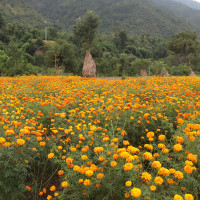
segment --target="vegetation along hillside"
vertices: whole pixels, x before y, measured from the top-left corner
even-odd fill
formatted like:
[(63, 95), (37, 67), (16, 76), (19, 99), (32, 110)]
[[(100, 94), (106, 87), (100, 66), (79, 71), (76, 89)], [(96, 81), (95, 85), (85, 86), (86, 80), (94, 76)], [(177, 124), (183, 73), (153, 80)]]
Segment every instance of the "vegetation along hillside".
[[(163, 0), (153, 0), (153, 2), (167, 9), (168, 9), (174, 13), (175, 15), (184, 19), (190, 23), (200, 28), (200, 10), (194, 9), (184, 4), (176, 2), (177, 1), (171, 0), (167, 0), (169, 1)], [(199, 4), (199, 8), (200, 7), (200, 3), (199, 3), (196, 2), (197, 6)]]
[(45, 19), (49, 24), (53, 24), (62, 29), (72, 30), (74, 25), (84, 16), (88, 9), (94, 10), (101, 20), (101, 25), (100, 30), (108, 33), (117, 29), (124, 29), (130, 34), (138, 34), (161, 35), (165, 37), (181, 31), (190, 29), (193, 30), (198, 30), (195, 26), (178, 17), (170, 11), (152, 3), (152, 1), (148, 0), (100, 0), (59, 0), (55, 1), (51, 0), (28, 0), (26, 1), (22, 0), (18, 1), (4, 0), (0, 2), (0, 8), (6, 18), (10, 21), (20, 24), (24, 24), (34, 26), (44, 26)]
[(26, 0), (19, 0), (15, 1), (11, 0), (1, 0), (0, 3), (0, 10), (7, 19), (10, 22), (14, 23), (14, 24), (30, 26), (40, 26), (44, 23), (44, 19), (42, 15), (41, 15), (29, 5)]

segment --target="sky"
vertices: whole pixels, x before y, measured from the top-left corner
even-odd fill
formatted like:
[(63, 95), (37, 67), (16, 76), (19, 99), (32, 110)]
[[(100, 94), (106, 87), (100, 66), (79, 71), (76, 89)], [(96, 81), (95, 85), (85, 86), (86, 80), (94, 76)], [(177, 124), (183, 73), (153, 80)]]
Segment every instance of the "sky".
[(194, 0), (196, 1), (200, 3), (200, 0)]

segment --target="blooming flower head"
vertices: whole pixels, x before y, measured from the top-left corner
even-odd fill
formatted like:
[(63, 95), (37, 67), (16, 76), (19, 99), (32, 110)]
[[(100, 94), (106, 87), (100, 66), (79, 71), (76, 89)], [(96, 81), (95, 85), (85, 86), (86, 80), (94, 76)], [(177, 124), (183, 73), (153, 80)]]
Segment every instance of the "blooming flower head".
[(141, 190), (138, 188), (133, 188), (131, 191), (131, 196), (135, 197), (136, 198), (140, 197), (141, 195)]
[(18, 145), (20, 145), (21, 146), (25, 144), (25, 140), (21, 139), (17, 139), (17, 141), (16, 141)]

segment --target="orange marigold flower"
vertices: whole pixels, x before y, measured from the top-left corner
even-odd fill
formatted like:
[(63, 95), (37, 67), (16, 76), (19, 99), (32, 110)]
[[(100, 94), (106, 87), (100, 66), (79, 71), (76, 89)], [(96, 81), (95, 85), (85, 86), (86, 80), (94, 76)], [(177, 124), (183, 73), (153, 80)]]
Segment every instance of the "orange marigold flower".
[(58, 172), (58, 176), (59, 174), (60, 176), (64, 174), (64, 171), (63, 170), (59, 170)]
[(158, 169), (162, 167), (162, 164), (158, 161), (153, 161), (152, 165), (150, 166), (153, 168), (154, 168)]
[(124, 166), (124, 170), (127, 171), (128, 171), (132, 170), (134, 166), (133, 165), (132, 163), (126, 163)]
[(148, 132), (147, 134), (147, 138), (151, 138), (154, 137), (154, 132)]
[(181, 144), (177, 144), (175, 145), (174, 146), (174, 150), (178, 152), (182, 150), (182, 145)]
[(26, 186), (26, 189), (29, 191), (31, 191), (31, 187), (30, 186)]
[(151, 174), (147, 173), (148, 172), (143, 172), (141, 178), (143, 181), (147, 182), (151, 181), (152, 178)]
[(97, 173), (97, 179), (102, 179), (104, 175), (103, 173), (99, 173), (98, 175)]
[(150, 190), (153, 191), (157, 190), (156, 189), (156, 186), (152, 185), (151, 187), (150, 185)]
[(67, 181), (63, 181), (61, 184), (62, 187), (67, 187), (68, 186), (68, 182)]
[(153, 158), (152, 154), (149, 152), (145, 152), (143, 155), (144, 159), (147, 160), (152, 160)]
[(110, 165), (113, 167), (117, 166), (117, 162), (115, 161), (111, 161)]
[(159, 135), (158, 138), (159, 141), (164, 141), (166, 136), (164, 135)]
[(54, 153), (50, 153), (49, 155), (48, 153), (48, 158), (51, 159), (53, 158), (55, 154)]
[(55, 191), (56, 189), (57, 188), (53, 185), (52, 187), (51, 185), (50, 191)]
[(95, 147), (94, 150), (95, 153), (100, 153), (105, 149), (102, 147)]
[(81, 158), (83, 160), (87, 160), (88, 158), (88, 156), (86, 155), (82, 155)]
[(52, 198), (51, 194), (50, 196), (49, 194), (47, 197), (47, 200), (51, 200)]
[(87, 174), (85, 175), (89, 177), (92, 176), (94, 172), (91, 170), (87, 170), (85, 174)]
[(159, 176), (157, 176), (156, 178), (155, 176), (154, 182), (158, 185), (162, 185), (163, 181), (163, 178)]
[(174, 177), (178, 179), (183, 179), (183, 177), (184, 177), (182, 172), (178, 171), (177, 170), (174, 174)]
[(85, 179), (83, 183), (86, 187), (87, 186), (91, 184), (91, 181), (89, 179)]
[(55, 197), (59, 196), (59, 194), (60, 193), (56, 192), (54, 194)]
[(130, 194), (129, 193), (125, 193), (125, 198), (129, 198), (130, 196)]

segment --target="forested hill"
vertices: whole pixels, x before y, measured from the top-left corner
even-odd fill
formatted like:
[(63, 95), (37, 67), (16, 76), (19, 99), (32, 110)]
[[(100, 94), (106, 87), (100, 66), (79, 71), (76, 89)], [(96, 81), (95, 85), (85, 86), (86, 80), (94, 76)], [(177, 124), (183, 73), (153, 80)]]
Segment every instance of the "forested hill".
[(44, 22), (44, 19), (42, 15), (40, 14), (34, 9), (32, 7), (26, 0), (0, 0), (0, 11), (7, 20), (8, 22), (12, 22), (13, 24), (22, 25), (28, 27), (33, 27), (42, 26)]
[[(180, 17), (186, 20), (192, 24), (200, 28), (200, 10), (195, 9), (193, 9), (187, 5), (182, 3), (179, 3), (175, 0), (151, 0), (155, 3), (163, 7), (164, 8), (168, 9), (173, 12), (176, 16)], [(195, 2), (197, 5), (199, 5), (199, 8), (200, 9), (200, 8), (200, 3)], [(192, 2), (194, 1), (190, 0), (190, 2)], [(198, 6), (197, 6), (196, 8), (198, 8)]]
[(173, 12), (159, 6), (153, 3), (152, 0), (55, 0), (20, 0), (16, 1), (10, 0), (1, 0), (0, 7), (0, 11), (5, 15), (8, 20), (27, 25), (40, 26), (44, 26), (44, 20), (46, 20), (49, 24), (58, 26), (63, 29), (72, 30), (73, 26), (82, 18), (89, 9), (94, 10), (101, 20), (101, 31), (108, 33), (117, 29), (122, 29), (126, 30), (128, 34), (161, 35), (164, 37), (168, 37), (175, 33), (185, 30), (192, 30), (200, 32), (198, 28), (186, 21), (186, 20), (176, 16)]

